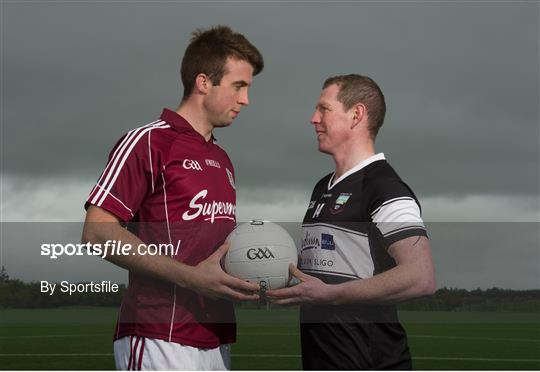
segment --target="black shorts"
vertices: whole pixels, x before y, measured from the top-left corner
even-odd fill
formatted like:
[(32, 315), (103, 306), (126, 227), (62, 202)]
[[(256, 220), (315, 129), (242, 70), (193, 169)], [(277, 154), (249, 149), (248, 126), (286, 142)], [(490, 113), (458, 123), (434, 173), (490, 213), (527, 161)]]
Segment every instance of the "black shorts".
[(412, 370), (412, 364), (405, 331), (399, 323), (305, 323), (301, 324), (302, 365), (304, 370)]

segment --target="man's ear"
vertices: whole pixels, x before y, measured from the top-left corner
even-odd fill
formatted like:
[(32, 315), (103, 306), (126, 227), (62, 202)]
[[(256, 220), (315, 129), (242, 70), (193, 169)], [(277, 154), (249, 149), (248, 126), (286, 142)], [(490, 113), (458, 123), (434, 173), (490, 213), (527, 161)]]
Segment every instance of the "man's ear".
[(204, 94), (207, 94), (210, 86), (212, 84), (210, 80), (207, 75), (203, 73), (199, 73), (196, 77), (195, 80), (195, 84), (194, 86), (197, 92)]
[(367, 119), (367, 110), (366, 106), (362, 103), (358, 103), (351, 108), (350, 112), (352, 116), (352, 120), (351, 129), (355, 127), (359, 124), (363, 122)]

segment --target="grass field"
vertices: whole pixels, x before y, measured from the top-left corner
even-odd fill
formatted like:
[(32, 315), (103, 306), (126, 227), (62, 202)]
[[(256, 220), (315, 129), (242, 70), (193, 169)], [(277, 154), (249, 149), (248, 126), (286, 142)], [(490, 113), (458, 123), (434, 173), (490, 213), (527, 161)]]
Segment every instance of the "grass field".
[[(408, 333), (415, 369), (439, 370), (443, 369), (540, 370), (540, 314), (529, 313), (431, 312), (401, 312), (400, 317)], [(94, 308), (70, 309), (0, 310), (0, 369), (52, 370), (71, 369), (75, 370), (88, 369), (114, 369), (111, 340), (117, 309)], [(244, 310), (238, 310), (238, 341), (233, 348), (232, 369), (266, 370), (299, 369), (301, 365), (297, 315), (295, 310)]]

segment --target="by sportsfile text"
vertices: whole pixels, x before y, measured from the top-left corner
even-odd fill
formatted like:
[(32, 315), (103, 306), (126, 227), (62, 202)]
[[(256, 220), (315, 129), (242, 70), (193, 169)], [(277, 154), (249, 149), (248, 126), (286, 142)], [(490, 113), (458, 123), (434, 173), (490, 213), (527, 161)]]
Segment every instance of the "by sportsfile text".
[(106, 281), (96, 282), (92, 281), (88, 283), (71, 283), (67, 281), (63, 281), (59, 283), (51, 283), (47, 281), (40, 281), (40, 289), (41, 293), (47, 293), (52, 296), (57, 288), (57, 285), (60, 290), (60, 292), (69, 294), (70, 296), (76, 293), (95, 293), (114, 292), (118, 292), (119, 288), (119, 285), (110, 281)]

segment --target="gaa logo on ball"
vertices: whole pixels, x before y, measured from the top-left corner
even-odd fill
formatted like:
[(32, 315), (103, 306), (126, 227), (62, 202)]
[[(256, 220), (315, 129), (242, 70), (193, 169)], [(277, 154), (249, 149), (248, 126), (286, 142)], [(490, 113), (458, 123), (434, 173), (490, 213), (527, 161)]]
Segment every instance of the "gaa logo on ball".
[(258, 259), (265, 259), (275, 258), (270, 249), (266, 247), (262, 248), (251, 248), (247, 250), (247, 258), (251, 260)]
[(297, 265), (297, 250), (293, 239), (285, 229), (273, 222), (254, 221), (240, 225), (225, 239), (231, 244), (224, 261), (224, 267), (226, 272), (235, 277), (257, 283), (265, 283), (266, 289), (278, 289), (287, 286), (289, 281), (289, 264)]

